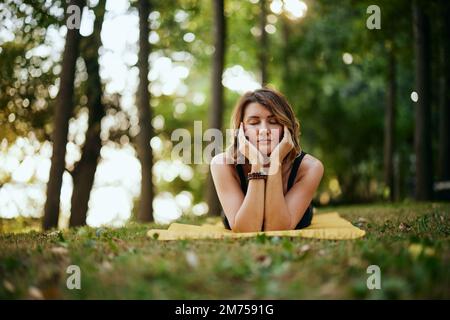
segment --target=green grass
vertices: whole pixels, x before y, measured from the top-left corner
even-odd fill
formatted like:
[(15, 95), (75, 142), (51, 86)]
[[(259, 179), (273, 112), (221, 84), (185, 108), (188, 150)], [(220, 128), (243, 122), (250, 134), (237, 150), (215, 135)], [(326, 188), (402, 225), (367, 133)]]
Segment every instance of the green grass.
[[(47, 234), (38, 232), (0, 234), (0, 298), (14, 299), (31, 298), (41, 294), (46, 298), (79, 299), (271, 299), (357, 298), (361, 299), (450, 298), (450, 237), (449, 203), (405, 203), (352, 206), (322, 209), (318, 212), (337, 211), (354, 224), (367, 231), (367, 236), (357, 240), (336, 241), (295, 238), (263, 237), (231, 240), (191, 240), (163, 242), (145, 237), (149, 228), (168, 228), (154, 224), (147, 225), (132, 223), (121, 229), (90, 228), (86, 227)], [(68, 290), (66, 286), (66, 267), (73, 264), (81, 267), (81, 290)], [(378, 265), (381, 269), (381, 290), (369, 290), (366, 285), (368, 265)], [(183, 217), (179, 222), (200, 224), (206, 218)]]

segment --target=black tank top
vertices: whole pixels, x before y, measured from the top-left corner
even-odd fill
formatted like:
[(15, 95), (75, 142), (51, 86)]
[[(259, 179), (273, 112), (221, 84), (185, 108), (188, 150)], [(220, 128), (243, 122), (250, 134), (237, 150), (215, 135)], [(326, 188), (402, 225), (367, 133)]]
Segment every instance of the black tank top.
[[(298, 169), (304, 157), (307, 153), (302, 150), (298, 156), (294, 160), (293, 165), (288, 179), (287, 192), (294, 184)], [(307, 209), (305, 213), (299, 223), (297, 224), (296, 229), (300, 229), (310, 225), (312, 218), (312, 213), (313, 211), (312, 204), (310, 204)], [(242, 164), (236, 164), (236, 169), (239, 175), (241, 188), (245, 195), (248, 187)], [(221, 214), (222, 220), (225, 228), (231, 230), (228, 220), (222, 208)]]

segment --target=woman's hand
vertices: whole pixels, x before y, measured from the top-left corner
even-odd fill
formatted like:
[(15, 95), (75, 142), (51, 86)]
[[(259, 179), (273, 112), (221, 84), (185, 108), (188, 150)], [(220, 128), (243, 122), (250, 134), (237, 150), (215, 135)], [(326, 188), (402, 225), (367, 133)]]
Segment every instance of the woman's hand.
[(242, 121), (239, 128), (238, 139), (238, 148), (239, 152), (245, 156), (250, 162), (250, 163), (258, 168), (258, 169), (262, 167), (264, 163), (264, 157), (262, 153), (258, 150), (256, 146), (249, 142), (245, 136)]
[(269, 174), (275, 174), (281, 166), (283, 160), (294, 147), (294, 143), (290, 132), (286, 125), (284, 125), (283, 130), (284, 130), (284, 134), (283, 138), (280, 142), (275, 148), (272, 152), (270, 156), (270, 165)]

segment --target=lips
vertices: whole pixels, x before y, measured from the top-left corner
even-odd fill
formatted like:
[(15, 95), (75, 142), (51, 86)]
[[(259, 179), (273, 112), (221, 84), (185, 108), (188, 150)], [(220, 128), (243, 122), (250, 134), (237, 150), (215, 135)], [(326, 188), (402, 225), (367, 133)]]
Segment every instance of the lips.
[(257, 142), (262, 143), (268, 143), (272, 141), (270, 140), (260, 140)]

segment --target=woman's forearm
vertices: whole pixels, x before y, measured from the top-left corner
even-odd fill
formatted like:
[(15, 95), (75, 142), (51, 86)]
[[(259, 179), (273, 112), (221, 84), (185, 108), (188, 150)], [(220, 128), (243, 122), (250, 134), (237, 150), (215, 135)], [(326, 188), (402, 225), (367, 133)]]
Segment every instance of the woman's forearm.
[[(248, 181), (248, 186), (246, 194), (243, 202), (235, 217), (233, 231), (240, 232), (250, 232), (261, 231), (263, 223), (264, 215), (264, 199), (265, 179), (252, 179)], [(252, 166), (252, 172), (259, 171), (256, 167)]]
[[(281, 169), (281, 164), (279, 164), (275, 174), (269, 174), (266, 182), (265, 193), (264, 227), (264, 231), (281, 230), (290, 230), (291, 218), (284, 196)], [(274, 168), (270, 169), (274, 171)]]

